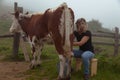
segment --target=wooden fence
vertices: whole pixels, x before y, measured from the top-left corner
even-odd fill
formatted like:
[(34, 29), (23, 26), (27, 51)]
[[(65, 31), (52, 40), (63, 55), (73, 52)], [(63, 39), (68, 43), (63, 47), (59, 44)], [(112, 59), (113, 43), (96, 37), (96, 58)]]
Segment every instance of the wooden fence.
[(114, 55), (113, 53), (114, 56), (118, 55), (118, 50), (120, 45), (119, 42), (120, 36), (119, 32), (119, 28), (117, 27), (115, 27), (115, 31), (113, 33), (111, 32), (103, 32), (99, 31), (99, 33), (93, 33), (92, 36), (95, 37), (99, 37), (108, 38), (112, 38), (114, 41), (114, 43), (101, 41), (93, 42), (93, 44), (106, 45), (114, 46)]
[[(14, 57), (18, 56), (19, 45), (20, 41), (20, 33), (16, 33), (12, 35), (0, 35), (0, 38), (5, 38), (12, 37), (13, 39), (13, 55)], [(22, 7), (18, 7), (18, 5), (15, 1), (14, 6), (14, 11), (15, 13), (18, 9), (20, 12), (23, 12), (23, 8)]]
[[(92, 36), (95, 37), (101, 37), (110, 38), (114, 39), (114, 43), (98, 42), (93, 42), (93, 44), (107, 45), (111, 45), (114, 46), (114, 55), (113, 53), (114, 56), (118, 55), (118, 49), (120, 45), (119, 42), (120, 37), (119, 32), (119, 28), (115, 27), (115, 32), (113, 33), (107, 32), (93, 33)], [(13, 38), (13, 55), (15, 58), (18, 54), (20, 39), (20, 34), (18, 33), (16, 33), (12, 35), (0, 35), (0, 38), (6, 38), (10, 37)], [(23, 8), (22, 7), (18, 7), (17, 3), (15, 1), (14, 7), (14, 11), (20, 10), (19, 11), (23, 12)]]
[[(120, 36), (119, 32), (119, 28), (115, 27), (115, 32), (114, 33), (106, 32), (93, 33), (92, 36), (95, 37), (99, 37), (100, 38), (101, 37), (106, 38), (110, 38), (114, 40), (114, 43), (101, 41), (98, 40), (97, 42), (95, 41), (94, 40), (93, 44), (104, 45), (114, 46), (114, 51), (113, 55), (115, 56), (118, 55), (118, 50), (120, 45), (119, 42)], [(16, 57), (18, 54), (19, 45), (20, 41), (20, 34), (18, 33), (13, 34), (15, 35), (0, 35), (0, 38), (13, 38), (13, 55)]]

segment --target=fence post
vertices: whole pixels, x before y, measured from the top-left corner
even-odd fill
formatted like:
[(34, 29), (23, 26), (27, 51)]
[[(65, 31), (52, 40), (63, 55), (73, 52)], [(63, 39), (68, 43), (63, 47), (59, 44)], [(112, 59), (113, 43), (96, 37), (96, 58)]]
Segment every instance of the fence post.
[(18, 5), (16, 1), (14, 4), (14, 11), (17, 11), (18, 9)]
[(114, 49), (114, 56), (118, 55), (119, 43), (119, 28), (117, 27), (115, 27), (115, 38), (114, 42), (115, 40)]
[(19, 45), (20, 39), (20, 34), (19, 33), (15, 33), (13, 39), (14, 39), (13, 44), (13, 56), (14, 58), (18, 56)]
[[(13, 39), (14, 39), (13, 42), (13, 56), (15, 59), (17, 55), (18, 56), (19, 45), (20, 39), (20, 33), (15, 33)], [(18, 6), (16, 1), (14, 4), (14, 11), (15, 13), (18, 9)]]

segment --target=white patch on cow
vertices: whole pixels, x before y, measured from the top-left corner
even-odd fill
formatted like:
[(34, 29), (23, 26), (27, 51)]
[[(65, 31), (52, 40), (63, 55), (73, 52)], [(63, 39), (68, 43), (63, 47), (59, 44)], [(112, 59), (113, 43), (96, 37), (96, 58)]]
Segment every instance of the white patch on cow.
[(65, 61), (65, 57), (63, 55), (59, 55), (60, 63), (60, 68), (59, 77), (63, 78), (64, 76), (64, 71)]
[(42, 53), (43, 43), (42, 43), (38, 46), (37, 47), (37, 62), (36, 60), (37, 65), (40, 65), (41, 63), (40, 57)]
[(32, 13), (35, 14), (43, 14), (45, 12), (35, 12), (37, 13)]
[[(63, 12), (60, 20), (60, 24), (59, 27), (60, 33), (62, 37), (65, 36), (65, 43), (64, 46), (63, 46), (65, 51), (67, 52), (71, 50), (71, 49), (70, 45), (71, 47), (70, 42), (70, 34), (74, 33), (73, 32), (73, 24), (72, 17), (71, 13), (66, 4), (67, 3), (64, 3), (60, 6), (64, 6), (65, 8)], [(64, 34), (65, 32), (65, 35)]]
[[(58, 7), (53, 7), (55, 8), (49, 8), (49, 12), (54, 12)], [(59, 6), (60, 7), (65, 6), (63, 7), (67, 7), (67, 4), (65, 2)]]
[(34, 15), (40, 15), (44, 13), (41, 12), (36, 12), (38, 13), (26, 14), (20, 14), (20, 17), (23, 17), (30, 18)]
[[(65, 30), (65, 23), (66, 21), (65, 20), (66, 16), (65, 18), (66, 14), (65, 16), (65, 9), (62, 13), (60, 20), (59, 29), (60, 33), (62, 37), (63, 38)], [(60, 7), (65, 6), (63, 7), (67, 8), (67, 4), (65, 3), (64, 3), (60, 5)]]
[(51, 12), (54, 12), (57, 8), (51, 8), (47, 11)]
[(66, 3), (65, 2), (61, 4), (60, 7), (61, 7), (63, 6), (67, 8), (68, 7)]
[(30, 44), (31, 47), (36, 44), (34, 42), (36, 38), (37, 37), (33, 36), (31, 41), (30, 36), (28, 36), (28, 40)]
[[(31, 36), (28, 36), (28, 40), (32, 49), (33, 46), (35, 48), (35, 52), (33, 54), (33, 58), (31, 62), (31, 67), (38, 65), (42, 64), (41, 63), (40, 57), (42, 52), (43, 44), (43, 38), (38, 40), (39, 39), (36, 39), (36, 36), (32, 36), (32, 40), (30, 37)], [(34, 41), (36, 40), (36, 42)]]
[(70, 10), (67, 8), (65, 8), (65, 45), (64, 46), (65, 50), (70, 51), (71, 49), (70, 45), (71, 47), (70, 42), (70, 36), (72, 29), (71, 31), (71, 27), (74, 27), (72, 25), (73, 23), (71, 18), (72, 16)]
[(65, 19), (64, 21), (64, 12), (65, 14), (64, 10), (63, 12), (60, 19), (59, 29), (62, 39), (64, 35), (65, 24), (64, 26)]
[(13, 21), (11, 26), (9, 30), (11, 33), (18, 32), (22, 32), (21, 26), (20, 25), (18, 21), (15, 17), (14, 15), (13, 20)]
[(37, 65), (40, 65), (41, 64), (41, 60), (40, 57), (42, 53), (42, 51), (44, 44), (43, 39), (39, 39), (41, 40), (38, 40), (36, 46), (37, 44), (37, 62), (36, 60)]
[(31, 18), (33, 14), (28, 14), (24, 15), (24, 17), (29, 18)]
[(52, 12), (56, 9), (51, 8), (47, 11)]

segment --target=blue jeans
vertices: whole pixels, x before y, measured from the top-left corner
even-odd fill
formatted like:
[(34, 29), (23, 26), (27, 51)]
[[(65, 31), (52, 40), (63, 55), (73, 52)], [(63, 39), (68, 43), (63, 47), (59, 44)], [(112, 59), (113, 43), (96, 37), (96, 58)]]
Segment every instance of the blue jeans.
[(73, 50), (74, 56), (76, 58), (81, 58), (83, 62), (84, 70), (84, 74), (89, 74), (90, 73), (89, 69), (90, 63), (90, 58), (91, 60), (94, 56), (94, 53), (90, 51), (84, 51), (84, 52), (80, 50)]

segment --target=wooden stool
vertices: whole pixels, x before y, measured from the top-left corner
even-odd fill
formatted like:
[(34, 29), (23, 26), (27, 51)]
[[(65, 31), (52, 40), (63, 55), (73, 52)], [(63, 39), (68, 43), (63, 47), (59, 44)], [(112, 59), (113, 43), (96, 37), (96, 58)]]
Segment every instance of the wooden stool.
[[(91, 76), (93, 76), (97, 74), (97, 60), (99, 59), (93, 58), (92, 58), (90, 62), (90, 68)], [(81, 70), (82, 60), (81, 58), (76, 58), (76, 71)]]

